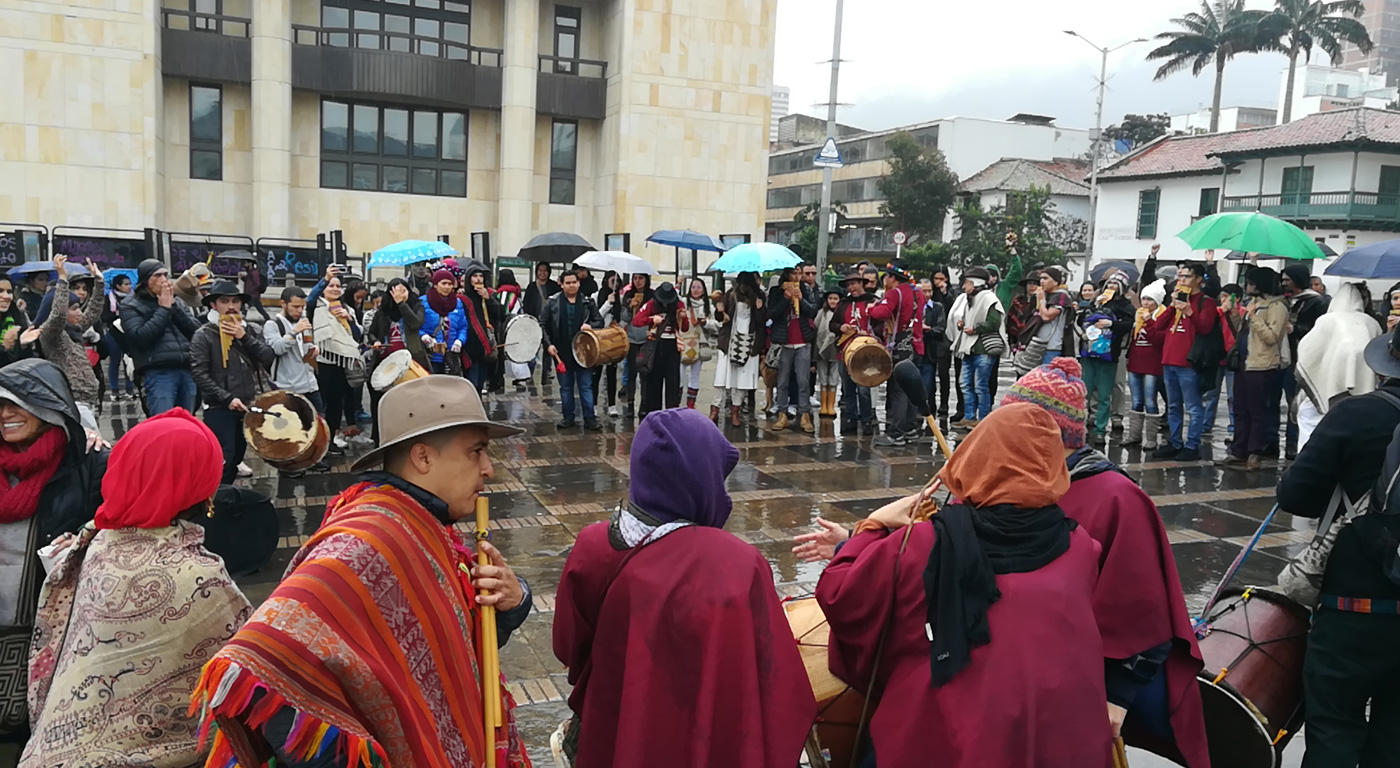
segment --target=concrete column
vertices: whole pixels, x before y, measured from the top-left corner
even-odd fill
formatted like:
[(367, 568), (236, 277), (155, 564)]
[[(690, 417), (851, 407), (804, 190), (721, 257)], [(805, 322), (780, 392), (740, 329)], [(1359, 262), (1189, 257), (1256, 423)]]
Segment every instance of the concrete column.
[(503, 76), (503, 89), (500, 144), (498, 253), (512, 257), (533, 235), (533, 189), (538, 59), (538, 40), (540, 0), (505, 0)]
[(253, 237), (289, 237), (295, 234), (290, 218), (291, 148), (292, 113), (290, 4), (285, 0), (254, 0), (251, 29), (252, 59), (251, 91), (253, 211)]

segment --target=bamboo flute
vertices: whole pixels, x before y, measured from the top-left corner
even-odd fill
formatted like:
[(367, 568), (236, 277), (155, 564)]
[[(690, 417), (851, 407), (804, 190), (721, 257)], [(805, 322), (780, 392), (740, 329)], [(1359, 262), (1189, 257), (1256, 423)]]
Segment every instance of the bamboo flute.
[[(500, 689), (499, 654), (496, 642), (496, 613), (494, 605), (480, 606), (481, 625), (480, 664), (484, 728), (486, 744), (486, 768), (496, 768), (496, 730), (502, 721)], [(489, 502), (486, 496), (478, 496), (476, 503), (477, 564), (481, 566), (489, 565), (490, 561), (482, 546), (488, 537)], [(489, 593), (485, 590), (480, 590), (481, 596)]]

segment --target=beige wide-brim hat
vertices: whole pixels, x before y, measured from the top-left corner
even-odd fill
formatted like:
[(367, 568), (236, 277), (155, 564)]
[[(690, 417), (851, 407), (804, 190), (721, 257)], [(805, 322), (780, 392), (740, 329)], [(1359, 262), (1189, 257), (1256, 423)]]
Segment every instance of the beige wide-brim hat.
[(492, 440), (522, 434), (523, 429), (491, 421), (486, 413), (477, 388), (469, 381), (461, 377), (449, 375), (430, 375), (394, 386), (380, 400), (378, 415), (380, 442), (378, 447), (354, 463), (351, 471), (360, 472), (373, 468), (382, 462), (386, 449), (429, 433), (444, 429), (464, 426), (484, 428)]

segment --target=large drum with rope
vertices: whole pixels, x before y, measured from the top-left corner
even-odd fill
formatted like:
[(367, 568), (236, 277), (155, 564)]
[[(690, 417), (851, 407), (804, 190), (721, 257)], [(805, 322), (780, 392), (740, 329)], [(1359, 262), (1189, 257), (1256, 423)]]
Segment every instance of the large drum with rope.
[(1277, 768), (1285, 745), (1302, 724), (1303, 664), (1310, 621), (1309, 610), (1280, 593), (1254, 588), (1225, 590), (1196, 630), (1205, 667), (1198, 676), (1212, 764), (1232, 768)]
[(593, 329), (581, 330), (572, 342), (574, 358), (582, 368), (589, 369), (618, 363), (625, 359), (629, 350), (629, 343), (624, 326), (615, 325), (605, 329)]
[(893, 369), (892, 357), (877, 338), (870, 336), (858, 336), (849, 342), (843, 352), (843, 361), (851, 378), (858, 386), (873, 388), (884, 384), (891, 376)]
[(289, 472), (305, 470), (322, 460), (330, 444), (329, 428), (310, 401), (301, 395), (283, 390), (276, 390), (259, 395), (254, 401), (244, 419), (244, 428), (248, 446), (267, 463), (277, 469)]
[(399, 384), (430, 375), (428, 371), (415, 361), (408, 350), (404, 349), (390, 353), (376, 366), (370, 377), (370, 387), (377, 392), (383, 392)]
[(784, 602), (784, 609), (797, 644), (818, 705), (818, 715), (807, 740), (806, 750), (810, 764), (815, 768), (844, 768), (849, 765), (856, 746), (857, 731), (865, 700), (863, 696), (830, 673), (828, 663), (829, 625), (815, 597)]
[(504, 342), (501, 349), (508, 361), (518, 364), (527, 364), (534, 360), (539, 352), (543, 338), (541, 326), (536, 318), (525, 314), (518, 314), (511, 317), (506, 324)]
[(277, 548), (280, 532), (275, 506), (268, 495), (254, 489), (231, 485), (219, 487), (214, 498), (212, 515), (200, 517), (193, 521), (205, 528), (205, 547), (222, 558), (230, 576), (238, 578), (258, 571), (270, 561)]

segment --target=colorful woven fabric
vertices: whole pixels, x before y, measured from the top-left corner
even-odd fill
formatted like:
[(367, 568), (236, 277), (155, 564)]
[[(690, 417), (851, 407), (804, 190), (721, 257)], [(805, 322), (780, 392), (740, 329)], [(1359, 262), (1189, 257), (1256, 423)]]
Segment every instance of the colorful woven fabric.
[(1003, 398), (1003, 404), (1018, 402), (1030, 403), (1044, 409), (1053, 417), (1061, 432), (1063, 443), (1066, 448), (1079, 448), (1085, 445), (1087, 410), (1087, 389), (1082, 379), (1082, 370), (1079, 363), (1072, 358), (1060, 357), (1054, 359), (1050, 364), (1039, 366), (1020, 378)]
[(1349, 598), (1323, 594), (1320, 598), (1320, 605), (1330, 609), (1348, 612), (1380, 614), (1400, 614), (1400, 601), (1384, 599), (1356, 598)]
[[(391, 487), (360, 483), (330, 502), (323, 526), (295, 556), (283, 581), (243, 628), (206, 667), (190, 707), (203, 708), (204, 732), (217, 719), (218, 728), (206, 768), (251, 768), (264, 765), (272, 753), (259, 728), (285, 706), (298, 712), (283, 753), (310, 757), (330, 748), (345, 758), (347, 768), (469, 768), (484, 765), (486, 749), (477, 644), (481, 641), (479, 615), (463, 566), (471, 555), (452, 530), (443, 526), (405, 494)], [(515, 727), (514, 702), (501, 684), (505, 724), (495, 734), (496, 765), (506, 768), (526, 768), (530, 765)]]
[(185, 768), (202, 757), (197, 721), (185, 711), (204, 664), (252, 613), (252, 607), (228, 575), (220, 558), (203, 548), (204, 529), (187, 521), (158, 528), (102, 530), (87, 526), (44, 583), (29, 662), (29, 698), (33, 735), (26, 744), (20, 767), (85, 766), (91, 768)]

